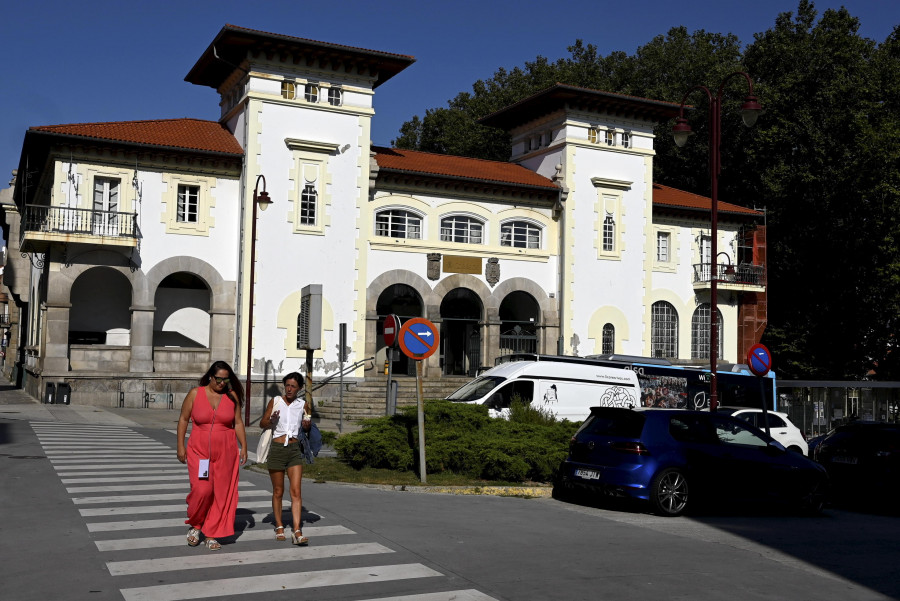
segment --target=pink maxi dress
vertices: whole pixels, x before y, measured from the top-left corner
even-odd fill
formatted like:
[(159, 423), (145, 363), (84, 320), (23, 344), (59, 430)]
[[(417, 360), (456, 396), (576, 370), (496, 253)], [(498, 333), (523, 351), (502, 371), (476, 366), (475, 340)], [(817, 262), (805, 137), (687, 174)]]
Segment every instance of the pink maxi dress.
[[(238, 491), (240, 455), (234, 427), (236, 404), (229, 396), (223, 395), (218, 406), (214, 412), (206, 394), (205, 387), (198, 387), (191, 413), (192, 427), (188, 442), (186, 456), (191, 489), (187, 497), (187, 519), (185, 523), (192, 526), (200, 526), (203, 534), (208, 538), (223, 538), (234, 535), (234, 524), (238, 500)], [(199, 459), (210, 458), (209, 479), (198, 478)]]

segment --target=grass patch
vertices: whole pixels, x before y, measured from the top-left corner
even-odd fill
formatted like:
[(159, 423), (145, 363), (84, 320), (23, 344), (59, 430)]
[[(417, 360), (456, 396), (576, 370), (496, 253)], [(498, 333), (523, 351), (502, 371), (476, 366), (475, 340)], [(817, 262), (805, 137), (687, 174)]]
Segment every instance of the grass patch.
[[(312, 465), (304, 465), (304, 478), (311, 478), (318, 482), (335, 482), (403, 486), (422, 486), (418, 474), (411, 471), (399, 471), (390, 469), (365, 467), (358, 469), (352, 467), (342, 460), (332, 457), (318, 457)], [(489, 481), (447, 472), (427, 474), (425, 486), (519, 486), (521, 482)], [(266, 463), (251, 466), (256, 471), (267, 472)]]

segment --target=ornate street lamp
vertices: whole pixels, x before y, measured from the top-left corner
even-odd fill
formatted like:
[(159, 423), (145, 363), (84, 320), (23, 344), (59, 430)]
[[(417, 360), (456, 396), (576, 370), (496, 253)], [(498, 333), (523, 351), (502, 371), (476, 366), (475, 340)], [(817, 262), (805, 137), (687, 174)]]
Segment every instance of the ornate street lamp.
[(718, 177), (721, 167), (720, 145), (721, 141), (721, 114), (724, 86), (732, 77), (743, 76), (748, 86), (748, 93), (740, 109), (744, 124), (748, 127), (752, 127), (763, 110), (757, 99), (753, 94), (753, 84), (749, 74), (738, 70), (725, 77), (720, 84), (716, 96), (706, 86), (694, 86), (685, 95), (681, 103), (679, 115), (673, 128), (673, 137), (677, 146), (682, 147), (694, 132), (683, 115), (685, 102), (688, 96), (696, 90), (703, 90), (709, 101), (709, 115), (710, 137), (709, 145), (711, 185), (711, 242), (710, 255), (712, 260), (710, 290), (711, 297), (710, 328), (710, 411), (716, 411), (718, 404), (717, 381), (718, 339), (717, 295), (718, 291), (717, 239), (718, 215)]
[[(257, 229), (257, 207), (263, 211), (273, 202), (266, 191), (266, 180), (261, 173), (257, 179), (253, 194), (250, 263), (250, 274), (248, 324), (246, 367), (245, 416), (244, 423), (249, 425), (250, 417), (252, 370), (253, 326), (255, 275), (255, 264)], [(263, 184), (263, 190), (259, 191), (260, 179)]]

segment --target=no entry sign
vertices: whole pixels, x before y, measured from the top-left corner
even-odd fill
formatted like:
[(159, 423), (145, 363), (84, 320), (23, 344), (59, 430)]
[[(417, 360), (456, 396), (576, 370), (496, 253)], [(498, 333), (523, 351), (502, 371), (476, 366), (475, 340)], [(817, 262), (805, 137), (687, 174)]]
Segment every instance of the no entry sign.
[(771, 354), (767, 347), (761, 344), (756, 344), (749, 349), (747, 357), (748, 366), (751, 372), (759, 377), (763, 377), (771, 370), (772, 364)]
[(397, 335), (401, 325), (399, 317), (397, 315), (391, 314), (384, 319), (383, 332), (384, 341), (387, 347), (391, 348), (395, 347), (397, 340)]
[(403, 353), (411, 358), (419, 360), (429, 357), (438, 349), (439, 335), (435, 324), (424, 318), (414, 318), (405, 322), (400, 330), (398, 343)]

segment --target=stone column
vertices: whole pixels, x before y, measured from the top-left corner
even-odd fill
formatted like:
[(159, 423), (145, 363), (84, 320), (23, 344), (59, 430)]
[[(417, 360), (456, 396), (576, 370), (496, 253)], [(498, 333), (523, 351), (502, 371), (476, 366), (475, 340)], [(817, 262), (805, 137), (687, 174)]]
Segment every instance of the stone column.
[(486, 315), (486, 319), (483, 328), (483, 345), (482, 366), (491, 367), (495, 365), (495, 360), (499, 355), (500, 333), (500, 326), (499, 309), (485, 309)]
[(70, 311), (71, 303), (52, 303), (48, 302), (44, 305), (46, 309), (45, 318), (46, 329), (45, 334), (45, 350), (42, 362), (42, 370), (44, 374), (60, 374), (69, 372), (68, 341)]
[(155, 307), (151, 306), (131, 306), (131, 326), (130, 343), (131, 349), (129, 367), (129, 373), (149, 373), (154, 371), (153, 358), (153, 331)]
[[(233, 345), (234, 344), (235, 314), (233, 310), (220, 310), (212, 309), (209, 311), (210, 317), (210, 338), (209, 342), (210, 352), (210, 363), (217, 360), (226, 361), (230, 363), (235, 355)], [(232, 367), (237, 370), (237, 365)]]

